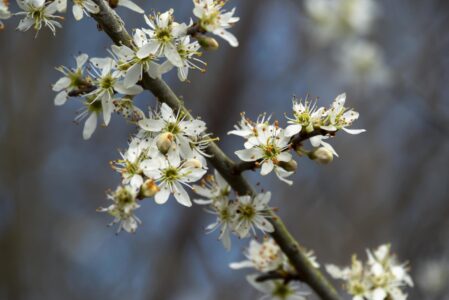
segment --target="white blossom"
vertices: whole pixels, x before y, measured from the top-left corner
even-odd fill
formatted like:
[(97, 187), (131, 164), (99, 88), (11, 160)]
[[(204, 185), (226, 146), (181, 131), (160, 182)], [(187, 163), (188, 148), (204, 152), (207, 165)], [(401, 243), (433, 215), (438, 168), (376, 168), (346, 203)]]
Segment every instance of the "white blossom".
[(18, 5), (23, 11), (16, 13), (16, 15), (23, 15), (24, 17), (19, 23), (17, 29), (21, 31), (26, 31), (33, 27), (36, 31), (36, 36), (43, 26), (48, 27), (52, 32), (54, 36), (56, 32), (56, 27), (62, 28), (61, 24), (54, 19), (62, 19), (62, 17), (54, 15), (57, 11), (58, 2), (50, 2), (46, 3), (45, 0), (17, 0)]
[[(230, 234), (233, 230), (235, 224), (236, 208), (235, 202), (230, 201), (227, 197), (219, 197), (210, 205), (210, 209), (207, 211), (217, 216), (216, 221), (210, 224), (206, 227), (206, 232), (211, 233), (220, 227), (220, 233), (218, 238), (222, 243), (226, 250), (230, 250), (231, 246), (231, 241)], [(198, 203), (198, 199), (194, 202)]]
[(179, 53), (178, 54), (176, 43), (178, 38), (186, 35), (187, 29), (187, 25), (174, 22), (173, 15), (173, 10), (170, 10), (164, 13), (148, 17), (145, 15), (145, 20), (150, 29), (142, 29), (149, 37), (148, 43), (142, 46), (137, 53), (137, 58), (145, 58), (150, 54), (154, 54), (157, 56), (165, 56), (175, 67), (183, 67), (183, 62)]
[(350, 129), (346, 127), (351, 126), (354, 121), (358, 119), (359, 113), (351, 109), (349, 109), (344, 106), (346, 99), (346, 94), (344, 93), (336, 97), (326, 115), (326, 122), (319, 127), (328, 131), (334, 131), (342, 129), (348, 133), (353, 134), (357, 134), (367, 131), (364, 129)]
[(179, 204), (190, 207), (192, 204), (189, 196), (183, 186), (190, 187), (190, 183), (200, 180), (207, 171), (198, 160), (193, 161), (189, 160), (182, 162), (177, 155), (169, 157), (171, 159), (163, 158), (156, 158), (145, 160), (141, 165), (144, 175), (158, 183), (159, 190), (155, 196), (155, 202), (159, 204), (164, 204), (172, 193)]
[[(180, 56), (182, 62), (181, 66), (176, 66), (178, 71), (177, 73), (180, 81), (184, 81), (187, 80), (189, 69), (196, 69), (203, 72), (206, 70), (201, 67), (197, 63), (205, 65), (207, 64), (199, 59), (193, 56), (198, 56), (202, 54), (198, 51), (200, 47), (199, 42), (195, 41), (191, 43), (190, 40), (190, 36), (185, 36), (180, 38), (177, 46), (177, 50)], [(162, 64), (160, 68), (160, 72), (165, 73), (171, 70), (175, 65), (169, 60), (168, 60)]]
[(306, 300), (307, 292), (300, 291), (299, 285), (291, 281), (286, 283), (284, 280), (273, 280), (257, 281), (259, 274), (253, 274), (246, 277), (248, 282), (256, 289), (265, 295), (260, 299), (269, 300)]
[(263, 232), (269, 233), (274, 231), (274, 228), (268, 219), (270, 217), (268, 203), (271, 197), (271, 192), (266, 192), (264, 193), (260, 193), (255, 196), (246, 195), (242, 196), (237, 196), (234, 230), (240, 238), (244, 238), (248, 236), (251, 230), (254, 235), (256, 227)]
[(232, 27), (235, 23), (239, 21), (239, 18), (233, 16), (235, 12), (235, 8), (228, 12), (224, 12), (223, 7), (225, 3), (224, 1), (210, 0), (193, 0), (195, 6), (193, 12), (195, 16), (199, 19), (199, 23), (202, 29), (212, 33), (219, 36), (228, 42), (232, 47), (238, 47), (238, 42), (235, 36), (227, 30)]
[(167, 104), (163, 103), (160, 108), (160, 111), (151, 115), (150, 118), (146, 118), (138, 122), (139, 126), (144, 130), (151, 133), (155, 133), (155, 143), (161, 139), (167, 140), (169, 143), (167, 150), (173, 148), (174, 152), (181, 156), (183, 158), (193, 158), (198, 159), (205, 163), (204, 159), (201, 157), (206, 154), (202, 150), (207, 146), (208, 142), (207, 134), (205, 135), (206, 126), (203, 121), (196, 119), (187, 120), (185, 115), (179, 111), (175, 114), (172, 109)]
[(334, 265), (327, 265), (326, 269), (329, 274), (336, 279), (340, 279), (345, 281), (345, 289), (353, 296), (353, 300), (383, 300), (387, 299), (396, 300), (405, 300), (408, 296), (400, 289), (405, 286), (413, 286), (413, 282), (407, 271), (406, 265), (397, 263), (396, 257), (390, 253), (390, 245), (382, 245), (373, 251), (367, 250), (368, 261), (364, 264), (353, 255), (351, 267), (347, 267), (342, 269)]
[(91, 0), (74, 0), (73, 3), (72, 12), (74, 16), (74, 18), (78, 21), (82, 19), (84, 14), (89, 17), (89, 14), (98, 14), (100, 11), (100, 7)]
[(123, 158), (114, 162), (113, 163), (113, 168), (121, 173), (123, 179), (122, 184), (129, 185), (137, 191), (139, 191), (144, 181), (143, 172), (141, 167), (141, 163), (148, 158), (149, 150), (151, 142), (147, 139), (141, 139), (137, 137), (132, 138), (128, 148), (124, 153), (120, 153)]
[(102, 212), (108, 212), (114, 219), (110, 226), (114, 224), (119, 223), (117, 233), (123, 229), (128, 232), (132, 233), (136, 231), (138, 224), (141, 223), (140, 219), (134, 215), (134, 211), (140, 207), (140, 206), (137, 202), (135, 189), (128, 186), (120, 186), (113, 192), (108, 194), (108, 199), (114, 202), (109, 206), (105, 208), (100, 207), (97, 211)]
[(257, 162), (261, 168), (261, 175), (268, 175), (273, 169), (279, 179), (291, 185), (292, 182), (285, 178), (289, 176), (295, 172), (285, 170), (282, 166), (282, 163), (286, 163), (292, 160), (292, 157), (288, 150), (290, 145), (290, 137), (285, 136), (285, 130), (276, 125), (268, 125), (264, 123), (258, 123), (254, 128), (253, 135), (249, 137), (245, 145), (245, 149), (236, 151), (235, 153), (241, 160), (249, 162)]
[(104, 122), (106, 126), (109, 124), (112, 112), (114, 111), (113, 97), (116, 92), (125, 95), (136, 95), (142, 92), (143, 90), (141, 86), (134, 85), (126, 88), (120, 77), (115, 71), (116, 67), (116, 62), (110, 58), (93, 58), (90, 60), (92, 65), (91, 76), (94, 77), (93, 84), (96, 88), (88, 94), (94, 96), (94, 101), (101, 101)]
[(59, 79), (53, 86), (52, 90), (58, 93), (54, 100), (54, 104), (58, 106), (63, 104), (67, 101), (69, 93), (74, 90), (78, 89), (85, 85), (90, 83), (84, 78), (84, 67), (88, 59), (88, 54), (81, 54), (76, 57), (76, 69), (70, 69), (64, 66), (58, 67), (57, 70), (61, 72), (64, 76)]
[(221, 175), (217, 170), (214, 170), (214, 176), (207, 176), (204, 181), (203, 179), (200, 185), (193, 185), (192, 188), (195, 193), (207, 199), (206, 200), (202, 199), (194, 199), (195, 204), (205, 205), (212, 204), (221, 200), (228, 198), (230, 194), (231, 188), (225, 179)]
[(295, 97), (293, 100), (293, 110), (294, 118), (287, 118), (290, 125), (286, 127), (285, 132), (285, 136), (291, 137), (299, 133), (303, 130), (309, 133), (314, 131), (315, 127), (319, 127), (321, 123), (323, 118), (326, 114), (326, 109), (323, 107), (317, 107), (316, 102), (312, 102), (305, 100), (303, 104), (303, 100), (297, 101)]
[(112, 46), (112, 52), (116, 61), (119, 74), (124, 77), (124, 86), (128, 88), (136, 84), (140, 79), (141, 81), (144, 72), (148, 73), (150, 77), (154, 79), (160, 77), (161, 74), (159, 65), (155, 62), (156, 58), (155, 53), (149, 53), (145, 56), (138, 56), (137, 53), (149, 42), (146, 36), (142, 30), (136, 29), (133, 37), (133, 41), (136, 48), (132, 49), (124, 45), (119, 46), (115, 45)]
[(262, 243), (260, 243), (254, 239), (250, 241), (249, 247), (244, 254), (246, 256), (247, 260), (235, 263), (231, 263), (230, 266), (233, 269), (249, 268), (253, 268), (261, 272), (267, 272), (276, 270), (284, 265), (287, 261), (285, 256), (282, 251), (274, 240), (270, 238), (265, 238)]

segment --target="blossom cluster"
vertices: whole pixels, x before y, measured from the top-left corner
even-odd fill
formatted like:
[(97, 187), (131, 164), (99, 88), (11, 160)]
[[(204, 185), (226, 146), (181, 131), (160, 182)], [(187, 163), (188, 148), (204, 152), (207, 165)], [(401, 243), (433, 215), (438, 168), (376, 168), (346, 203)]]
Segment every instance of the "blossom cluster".
[[(132, 191), (134, 201), (152, 196), (157, 204), (165, 204), (172, 194), (177, 202), (188, 207), (192, 205), (190, 197), (185, 188), (191, 188), (191, 184), (201, 179), (207, 171), (204, 149), (210, 140), (209, 135), (205, 134), (206, 127), (204, 122), (198, 119), (187, 119), (186, 115), (180, 112), (176, 113), (164, 102), (158, 110), (150, 111), (149, 116), (138, 121), (139, 130), (136, 135), (132, 137), (127, 150), (121, 154), (121, 159), (111, 162), (112, 167), (122, 175), (122, 188)], [(140, 206), (134, 206), (127, 210), (119, 206), (122, 202), (115, 201), (117, 197), (113, 196), (114, 205), (100, 210), (108, 212), (115, 217), (115, 222), (120, 222), (119, 229), (123, 228), (127, 231), (134, 232), (138, 222), (134, 222), (132, 227), (124, 225), (135, 218), (132, 212)], [(127, 214), (116, 214), (117, 210), (122, 211), (126, 210)]]
[[(292, 181), (285, 178), (293, 174), (298, 164), (292, 157), (290, 150), (294, 150), (300, 155), (306, 155), (310, 158), (322, 163), (332, 162), (333, 156), (338, 156), (333, 147), (324, 140), (334, 136), (339, 129), (351, 134), (358, 134), (364, 132), (364, 129), (352, 129), (348, 128), (359, 117), (359, 113), (345, 106), (346, 94), (338, 95), (329, 108), (317, 107), (316, 102), (310, 102), (307, 98), (305, 101), (293, 99), (293, 117), (287, 117), (288, 127), (281, 128), (278, 121), (270, 122), (270, 118), (262, 114), (254, 123), (243, 114), (241, 120), (235, 129), (227, 133), (245, 138), (244, 149), (234, 152), (243, 162), (254, 162), (256, 167), (261, 167), (261, 175), (266, 175), (273, 171), (279, 179), (291, 185)], [(309, 151), (305, 150), (302, 146), (301, 140), (297, 139), (302, 135), (308, 137), (315, 150)]]
[(348, 293), (352, 295), (354, 300), (384, 300), (388, 299), (393, 300), (405, 300), (408, 296), (400, 289), (405, 286), (413, 286), (413, 282), (408, 273), (407, 264), (398, 263), (396, 256), (392, 254), (390, 245), (382, 245), (373, 251), (367, 250), (368, 259), (364, 264), (354, 255), (352, 258), (352, 263), (350, 267), (340, 268), (334, 265), (327, 265), (326, 270), (333, 278), (344, 280), (345, 282), (344, 286)]
[[(249, 248), (245, 251), (246, 260), (239, 262), (230, 264), (230, 268), (234, 269), (249, 268), (254, 269), (260, 273), (251, 274), (247, 276), (248, 282), (255, 288), (265, 294), (265, 298), (276, 299), (304, 300), (307, 293), (300, 290), (300, 286), (297, 282), (289, 280), (288, 276), (294, 276), (295, 270), (290, 264), (288, 259), (273, 239), (269, 238), (265, 238), (261, 243), (254, 239), (250, 241)], [(313, 251), (305, 251), (305, 254), (313, 268), (320, 268)], [(279, 278), (271, 278), (266, 280), (262, 280), (262, 275), (278, 275)]]
[(231, 246), (230, 234), (232, 233), (241, 238), (249, 237), (251, 234), (255, 235), (257, 229), (264, 233), (269, 233), (275, 231), (269, 220), (270, 217), (268, 204), (271, 198), (271, 192), (259, 193), (255, 196), (247, 195), (238, 196), (231, 198), (231, 187), (219, 173), (215, 171), (214, 175), (209, 175), (198, 185), (193, 185), (193, 191), (204, 198), (194, 200), (196, 204), (203, 205), (208, 205), (208, 211), (216, 216), (216, 221), (205, 228), (208, 233), (220, 228), (219, 240), (221, 240), (225, 248), (229, 250)]
[[(89, 139), (97, 127), (98, 117), (102, 115), (104, 123), (107, 127), (114, 111), (121, 114), (135, 122), (142, 118), (143, 112), (133, 104), (133, 97), (140, 94), (143, 90), (139, 83), (146, 75), (154, 79), (159, 78), (173, 68), (177, 68), (180, 81), (186, 81), (190, 69), (204, 70), (201, 66), (207, 64), (198, 58), (202, 54), (199, 50), (208, 38), (199, 32), (211, 32), (225, 38), (234, 46), (238, 45), (235, 38), (228, 30), (239, 19), (233, 16), (235, 10), (228, 12), (223, 11), (223, 2), (201, 1), (194, 0), (194, 14), (199, 18), (196, 24), (188, 24), (175, 22), (172, 9), (162, 13), (155, 13), (143, 16), (148, 27), (133, 30), (132, 42), (128, 45), (113, 45), (109, 51), (110, 57), (88, 59), (87, 54), (81, 54), (76, 57), (76, 68), (70, 68), (62, 66), (57, 69), (64, 75), (53, 86), (53, 90), (58, 93), (55, 99), (55, 105), (63, 105), (69, 97), (80, 97), (85, 108), (76, 118), (77, 123), (86, 118), (83, 133), (83, 139)], [(130, 0), (119, 0), (131, 8)], [(197, 31), (189, 33), (192, 28)]]

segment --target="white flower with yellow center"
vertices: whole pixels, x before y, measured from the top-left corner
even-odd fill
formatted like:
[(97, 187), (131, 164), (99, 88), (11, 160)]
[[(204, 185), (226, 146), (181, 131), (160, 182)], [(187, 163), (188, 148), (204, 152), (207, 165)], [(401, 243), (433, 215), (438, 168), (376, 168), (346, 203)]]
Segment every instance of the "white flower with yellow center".
[(326, 118), (323, 123), (320, 127), (325, 130), (330, 131), (336, 131), (341, 129), (351, 134), (357, 134), (367, 131), (364, 129), (349, 129), (345, 127), (351, 126), (354, 121), (358, 119), (359, 113), (351, 109), (349, 109), (344, 106), (346, 99), (346, 94), (344, 93), (337, 96), (332, 104), (330, 109), (327, 112)]
[(52, 2), (48, 3), (44, 0), (18, 0), (17, 2), (19, 6), (23, 11), (17, 13), (14, 15), (22, 15), (26, 16), (19, 22), (17, 29), (21, 31), (26, 31), (33, 27), (36, 32), (36, 36), (43, 26), (48, 27), (52, 32), (55, 36), (56, 27), (62, 28), (61, 24), (54, 19), (63, 19), (62, 17), (53, 15), (57, 12), (58, 2)]
[(246, 238), (250, 233), (251, 230), (254, 235), (256, 227), (263, 232), (273, 232), (274, 228), (268, 219), (270, 217), (268, 203), (271, 197), (271, 192), (267, 192), (263, 193), (260, 193), (255, 196), (246, 195), (237, 197), (234, 227), (233, 229), (240, 238)]
[(84, 14), (89, 17), (89, 14), (98, 14), (100, 10), (99, 6), (96, 4), (91, 0), (73, 0), (73, 4), (72, 11), (74, 18), (78, 21), (82, 19)]
[(84, 66), (88, 59), (88, 54), (81, 54), (76, 57), (76, 69), (70, 69), (64, 66), (56, 68), (57, 70), (61, 72), (64, 76), (59, 79), (53, 86), (52, 90), (58, 93), (54, 100), (54, 104), (58, 106), (63, 105), (67, 100), (71, 91), (79, 89), (85, 87), (90, 84), (84, 77)]
[(92, 65), (91, 76), (94, 78), (93, 85), (97, 88), (88, 94), (94, 96), (94, 101), (101, 101), (101, 103), (103, 114), (103, 118), (106, 126), (109, 124), (113, 110), (114, 112), (114, 105), (112, 101), (113, 96), (117, 92), (124, 95), (137, 95), (143, 91), (142, 87), (137, 85), (126, 87), (115, 70), (117, 66), (115, 61), (110, 58), (93, 58), (90, 60)]
[(141, 163), (148, 158), (149, 151), (151, 141), (135, 137), (133, 137), (126, 152), (121, 153), (122, 159), (113, 162), (112, 167), (121, 174), (123, 179), (122, 184), (129, 185), (137, 191), (139, 191), (144, 181), (143, 172), (141, 167)]
[(206, 128), (205, 124), (203, 121), (196, 119), (186, 120), (186, 117), (179, 111), (176, 115), (173, 111), (167, 104), (163, 103), (160, 108), (160, 112), (152, 115), (150, 118), (146, 118), (138, 122), (139, 126), (144, 130), (156, 134), (154, 141), (159, 150), (164, 154), (168, 153), (170, 149), (173, 150), (184, 159), (195, 158), (195, 153), (199, 153), (203, 155), (202, 149), (207, 145), (207, 135), (204, 135)]
[(137, 57), (142, 59), (151, 54), (155, 54), (157, 56), (165, 56), (175, 67), (183, 67), (183, 61), (177, 49), (177, 39), (186, 35), (187, 29), (187, 25), (174, 22), (173, 15), (173, 10), (170, 10), (164, 13), (147, 17), (145, 14), (145, 21), (151, 29), (142, 29), (148, 35), (149, 39), (147, 43), (136, 52)]
[(231, 188), (225, 179), (221, 175), (217, 170), (214, 170), (214, 176), (210, 175), (205, 177), (205, 178), (201, 183), (201, 185), (193, 185), (192, 190), (197, 194), (207, 199), (206, 200), (202, 199), (195, 199), (194, 202), (200, 205), (205, 205), (212, 204), (221, 200), (226, 199), (230, 196)]
[(137, 203), (136, 192), (134, 189), (128, 186), (120, 186), (113, 192), (108, 194), (108, 199), (114, 202), (108, 207), (104, 208), (100, 207), (97, 211), (102, 212), (106, 212), (113, 216), (114, 218), (113, 222), (108, 225), (111, 226), (117, 223), (120, 224), (118, 228), (117, 233), (123, 229), (128, 232), (133, 233), (135, 232), (137, 228), (139, 223), (141, 223), (140, 219), (134, 215), (134, 211), (141, 206)]
[(303, 104), (302, 100), (298, 101), (294, 97), (293, 102), (293, 110), (294, 118), (287, 118), (290, 125), (286, 127), (285, 132), (285, 136), (291, 137), (299, 133), (303, 130), (308, 133), (312, 132), (315, 128), (320, 126), (322, 119), (326, 113), (326, 108), (322, 107), (317, 108), (316, 102), (310, 102), (306, 99)]
[(125, 78), (123, 80), (125, 87), (130, 87), (136, 84), (141, 79), (145, 71), (148, 73), (150, 77), (154, 79), (161, 76), (160, 67), (156, 62), (156, 53), (149, 53), (145, 56), (137, 56), (137, 52), (149, 42), (144, 32), (137, 28), (133, 36), (133, 41), (135, 46), (134, 50), (124, 45), (119, 46), (115, 45), (112, 46), (112, 52), (117, 63), (118, 72)]
[(230, 268), (234, 269), (249, 268), (253, 268), (261, 272), (267, 272), (276, 270), (282, 267), (286, 261), (286, 258), (281, 250), (274, 240), (270, 238), (266, 238), (261, 244), (255, 240), (251, 240), (249, 246), (244, 254), (248, 259), (240, 262), (230, 264)]
[(292, 161), (292, 157), (288, 150), (290, 143), (290, 137), (287, 137), (284, 130), (276, 125), (259, 124), (255, 129), (254, 135), (249, 137), (245, 145), (245, 149), (236, 151), (235, 153), (242, 161), (251, 162), (253, 161), (258, 163), (261, 167), (261, 175), (264, 176), (274, 170), (279, 179), (289, 184), (293, 183), (285, 178), (295, 173), (293, 171), (287, 170), (283, 167)]
[(173, 156), (169, 159), (163, 158), (148, 159), (141, 163), (141, 167), (145, 175), (156, 182), (160, 190), (155, 195), (155, 202), (159, 204), (164, 204), (168, 199), (172, 193), (179, 204), (189, 207), (192, 205), (190, 198), (183, 185), (191, 188), (190, 184), (201, 179), (207, 171), (198, 160), (189, 160), (182, 162), (178, 156)]
[[(189, 69), (195, 69), (205, 72), (205, 70), (197, 64), (207, 65), (205, 62), (193, 56), (200, 56), (201, 52), (198, 51), (201, 47), (197, 41), (190, 43), (190, 36), (186, 36), (179, 39), (177, 46), (177, 50), (181, 58), (182, 64), (181, 66), (177, 66), (178, 72), (177, 72), (179, 80), (183, 81), (187, 80)], [(165, 73), (171, 70), (171, 69), (176, 66), (172, 64), (171, 61), (168, 60), (160, 66), (160, 72)]]
[(239, 21), (239, 17), (234, 17), (235, 8), (228, 12), (224, 12), (222, 9), (225, 3), (224, 1), (208, 0), (193, 0), (195, 6), (193, 11), (194, 15), (200, 20), (198, 22), (202, 29), (212, 33), (219, 36), (225, 40), (233, 47), (238, 47), (238, 41), (234, 35), (226, 30), (232, 27), (235, 23)]

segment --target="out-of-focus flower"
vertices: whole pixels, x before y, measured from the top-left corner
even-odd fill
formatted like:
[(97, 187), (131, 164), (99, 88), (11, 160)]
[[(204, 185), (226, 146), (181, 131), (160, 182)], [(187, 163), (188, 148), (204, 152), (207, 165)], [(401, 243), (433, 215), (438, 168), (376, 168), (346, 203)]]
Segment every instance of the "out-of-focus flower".
[(386, 299), (397, 300), (404, 300), (408, 296), (400, 289), (405, 286), (413, 286), (413, 281), (409, 275), (406, 265), (398, 263), (395, 256), (390, 251), (390, 245), (382, 245), (373, 251), (367, 250), (368, 259), (365, 265), (354, 256), (352, 259), (352, 267), (347, 267), (342, 269), (333, 265), (327, 265), (326, 269), (331, 276), (345, 281), (345, 289), (353, 296), (353, 300), (382, 300)]
[(201, 205), (205, 205), (212, 204), (221, 200), (228, 198), (230, 194), (231, 188), (227, 182), (220, 174), (217, 170), (214, 170), (214, 176), (211, 175), (202, 180), (201, 185), (193, 185), (192, 190), (197, 194), (207, 199), (206, 200), (202, 199), (195, 199), (194, 202)]
[(286, 262), (286, 258), (281, 250), (274, 240), (270, 238), (266, 238), (261, 244), (254, 239), (250, 241), (249, 247), (244, 254), (245, 254), (247, 260), (235, 263), (231, 263), (230, 266), (233, 269), (249, 268), (253, 268), (261, 272), (266, 272), (273, 271), (281, 267)]
[(449, 259), (431, 259), (423, 262), (419, 267), (417, 271), (417, 284), (426, 294), (435, 296), (439, 295), (447, 289), (449, 288)]
[(102, 212), (107, 212), (114, 217), (114, 221), (108, 225), (112, 226), (114, 224), (119, 223), (117, 233), (123, 229), (128, 232), (132, 233), (136, 231), (138, 224), (141, 223), (140, 219), (134, 215), (134, 211), (140, 207), (136, 199), (136, 190), (128, 186), (120, 186), (113, 192), (108, 195), (108, 199), (114, 202), (109, 207), (105, 208), (100, 207), (97, 211)]
[(9, 19), (11, 16), (11, 14), (9, 10), (8, 5), (9, 4), (7, 0), (0, 0), (0, 30), (4, 28), (4, 25), (2, 21), (1, 20)]
[(268, 280), (260, 282), (256, 280), (259, 275), (257, 274), (247, 275), (248, 282), (256, 289), (263, 293), (265, 295), (260, 299), (275, 300), (306, 300), (305, 296), (309, 294), (300, 290), (299, 285), (291, 281), (286, 283), (284, 280)]
[(384, 86), (389, 84), (391, 77), (389, 68), (385, 64), (382, 50), (375, 44), (363, 39), (351, 39), (342, 44), (340, 51), (336, 52), (335, 58), (339, 65), (339, 79), (346, 83), (361, 83), (372, 86)]
[(372, 25), (378, 14), (379, 8), (376, 2), (372, 0), (307, 0), (305, 3), (305, 10), (311, 21), (310, 29), (320, 42), (327, 43), (340, 39), (345, 36), (364, 35), (371, 31)]

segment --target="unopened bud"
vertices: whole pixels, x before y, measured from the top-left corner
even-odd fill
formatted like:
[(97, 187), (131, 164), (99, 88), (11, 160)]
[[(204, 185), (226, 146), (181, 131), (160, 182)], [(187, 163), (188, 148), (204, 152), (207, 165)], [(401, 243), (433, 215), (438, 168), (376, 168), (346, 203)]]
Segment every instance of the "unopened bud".
[(202, 167), (202, 163), (197, 159), (189, 159), (184, 163), (184, 167), (196, 168), (200, 168)]
[(202, 47), (206, 50), (214, 50), (218, 49), (219, 45), (216, 39), (213, 38), (205, 35), (199, 34), (198, 33), (195, 37), (200, 45)]
[(282, 168), (288, 172), (292, 172), (296, 171), (297, 167), (297, 162), (295, 160), (291, 159), (291, 160), (287, 162), (281, 161), (278, 164), (278, 166)]
[(333, 161), (333, 153), (328, 149), (324, 147), (320, 147), (309, 153), (309, 158), (318, 162), (322, 164), (327, 164)]
[(140, 194), (145, 198), (149, 197), (153, 197), (160, 189), (157, 185), (153, 179), (148, 179), (142, 184)]
[(174, 138), (173, 134), (170, 132), (167, 132), (160, 134), (156, 143), (158, 149), (161, 153), (165, 155), (169, 150), (173, 142)]

